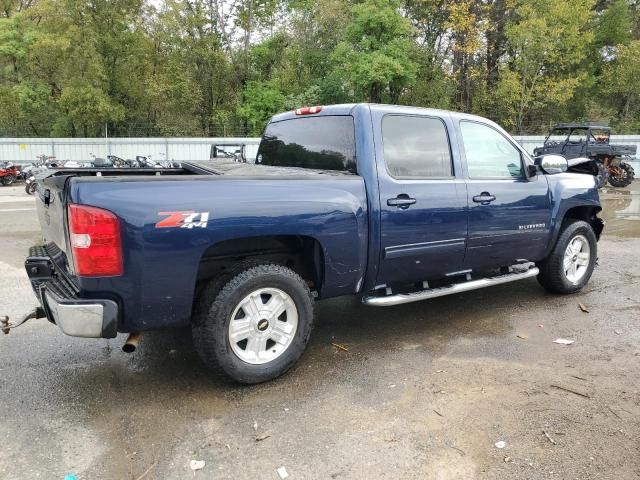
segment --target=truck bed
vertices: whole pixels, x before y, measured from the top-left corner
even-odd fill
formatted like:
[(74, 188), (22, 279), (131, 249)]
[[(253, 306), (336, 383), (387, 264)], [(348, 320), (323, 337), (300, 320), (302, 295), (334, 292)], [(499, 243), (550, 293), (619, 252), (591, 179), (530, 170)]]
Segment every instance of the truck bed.
[[(368, 220), (367, 197), (363, 178), (357, 175), (288, 167), (278, 167), (220, 161), (184, 163), (180, 169), (59, 169), (51, 172), (39, 182), (37, 208), (45, 244), (53, 244), (61, 251), (59, 267), (85, 298), (109, 298), (126, 307), (127, 324), (119, 323), (120, 331), (133, 331), (189, 324), (194, 292), (202, 269), (226, 259), (228, 246), (253, 245), (252, 238), (266, 236), (276, 242), (284, 238), (317, 245), (318, 250), (310, 250), (309, 261), (322, 258), (325, 265), (320, 295), (327, 297), (354, 293), (361, 284), (365, 272), (368, 247)], [(124, 266), (123, 276), (102, 278), (76, 277), (72, 269), (67, 224), (67, 206), (70, 202), (109, 210), (120, 219)], [(197, 220), (192, 224), (172, 224), (166, 229), (167, 219), (183, 212), (192, 212)], [(264, 244), (266, 250), (273, 251), (272, 244)]]
[(280, 167), (237, 162), (224, 160), (207, 160), (196, 162), (183, 162), (179, 168), (63, 168), (46, 170), (39, 175), (40, 180), (51, 177), (74, 177), (97, 176), (112, 178), (117, 177), (156, 177), (202, 175), (216, 175), (254, 177), (272, 177), (276, 176), (299, 177), (309, 177), (328, 176), (332, 177), (345, 176), (354, 176), (354, 174), (347, 172), (290, 167)]

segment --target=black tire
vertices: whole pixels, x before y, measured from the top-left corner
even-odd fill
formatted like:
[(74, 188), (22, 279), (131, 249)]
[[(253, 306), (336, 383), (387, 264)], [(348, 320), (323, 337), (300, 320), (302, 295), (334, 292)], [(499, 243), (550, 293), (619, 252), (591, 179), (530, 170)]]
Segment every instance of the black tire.
[(629, 185), (633, 182), (635, 173), (633, 167), (627, 163), (622, 162), (619, 166), (622, 174), (620, 175), (609, 175), (608, 181), (611, 186), (620, 188), (625, 187)]
[(32, 182), (26, 184), (25, 187), (25, 192), (30, 195), (32, 195), (36, 192), (37, 188), (37, 183), (36, 181), (32, 181)]
[[(567, 294), (577, 292), (587, 284), (594, 270), (597, 258), (597, 239), (592, 227), (589, 223), (581, 220), (570, 220), (565, 223), (553, 249), (547, 258), (537, 264), (540, 271), (537, 277), (539, 283), (547, 290), (554, 293)], [(570, 242), (574, 240), (579, 235), (587, 240), (590, 251), (588, 265), (582, 276), (577, 281), (573, 282), (567, 278), (564, 267), (565, 253)]]
[[(212, 370), (220, 369), (238, 383), (253, 384), (271, 380), (287, 372), (303, 353), (311, 334), (313, 323), (313, 298), (305, 281), (293, 271), (279, 264), (244, 264), (246, 265), (209, 282), (201, 292), (194, 309), (192, 332), (195, 348), (203, 362)], [(295, 305), (298, 319), (297, 327), (290, 343), (275, 359), (266, 363), (254, 364), (244, 361), (233, 351), (229, 338), (229, 330), (232, 315), (243, 299), (253, 292), (265, 288), (275, 288), (286, 293)]]
[(3, 177), (2, 178), (2, 184), (6, 186), (8, 186), (14, 183), (16, 177), (13, 175), (10, 174)]
[(603, 187), (607, 182), (609, 178), (609, 172), (607, 168), (601, 162), (596, 160), (594, 167), (594, 175), (596, 186), (599, 189)]

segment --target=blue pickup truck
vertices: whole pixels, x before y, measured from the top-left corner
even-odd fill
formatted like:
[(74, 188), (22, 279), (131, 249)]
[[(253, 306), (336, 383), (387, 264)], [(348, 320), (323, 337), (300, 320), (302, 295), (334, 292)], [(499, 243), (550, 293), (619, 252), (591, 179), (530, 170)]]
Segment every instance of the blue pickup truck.
[(532, 277), (550, 292), (572, 293), (586, 285), (597, 260), (597, 242), (604, 224), (596, 215), (602, 209), (592, 176), (566, 172), (568, 162), (555, 154), (533, 159), (498, 125), (481, 117), (439, 110), (371, 104), (353, 104), (303, 108), (274, 116), (266, 127), (255, 160), (245, 163), (225, 160), (185, 164), (174, 169), (60, 169), (40, 181), (36, 195), (44, 242), (31, 250), (25, 266), (41, 305), (30, 317), (45, 317), (71, 336), (113, 338), (119, 331), (132, 334), (125, 346), (132, 350), (140, 332), (167, 327), (192, 327), (194, 345), (205, 364), (243, 383), (257, 383), (284, 374), (302, 354), (312, 332), (314, 301), (344, 295), (360, 295), (364, 304), (374, 307), (391, 306)]

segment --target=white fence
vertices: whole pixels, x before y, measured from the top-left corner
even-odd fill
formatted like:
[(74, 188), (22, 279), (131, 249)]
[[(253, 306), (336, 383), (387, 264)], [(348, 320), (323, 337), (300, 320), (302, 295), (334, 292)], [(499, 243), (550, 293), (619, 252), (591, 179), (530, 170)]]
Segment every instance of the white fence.
[(35, 161), (37, 157), (42, 155), (55, 157), (59, 161), (89, 161), (92, 154), (98, 157), (104, 157), (108, 155), (115, 155), (124, 159), (134, 158), (138, 155), (146, 156), (158, 160), (191, 161), (206, 160), (210, 158), (213, 146), (223, 144), (245, 144), (247, 158), (255, 158), (260, 138), (221, 138), (193, 137), (191, 138), (36, 138), (0, 138), (0, 161), (10, 161), (21, 164), (27, 164)]
[[(54, 156), (60, 161), (73, 160), (77, 161), (90, 160), (92, 154), (102, 158), (108, 154), (126, 158), (133, 158), (137, 155), (150, 156), (155, 160), (195, 161), (209, 159), (213, 145), (224, 143), (229, 144), (246, 144), (246, 158), (253, 159), (256, 155), (259, 138), (221, 138), (192, 137), (188, 138), (20, 138), (0, 138), (0, 161), (10, 161), (23, 164), (32, 163), (39, 155)], [(543, 144), (545, 136), (515, 136), (516, 140), (522, 144), (528, 152), (532, 152), (534, 148)], [(640, 135), (611, 135), (611, 143), (636, 145), (640, 152)], [(637, 156), (632, 163), (636, 171), (640, 171), (640, 162)]]

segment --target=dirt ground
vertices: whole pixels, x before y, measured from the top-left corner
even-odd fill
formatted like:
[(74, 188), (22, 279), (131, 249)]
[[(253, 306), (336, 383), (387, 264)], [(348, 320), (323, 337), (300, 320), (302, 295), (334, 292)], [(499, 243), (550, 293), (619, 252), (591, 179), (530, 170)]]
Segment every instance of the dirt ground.
[[(631, 189), (603, 190), (605, 232), (599, 246), (599, 264), (587, 289), (573, 296), (556, 296), (544, 292), (534, 279), (393, 308), (377, 309), (361, 305), (356, 297), (319, 302), (316, 327), (308, 351), (290, 373), (274, 382), (244, 388), (204, 369), (193, 352), (188, 330), (146, 334), (137, 353), (128, 355), (119, 350), (124, 339), (88, 340), (68, 338), (44, 320), (33, 321), (0, 340), (0, 479), (60, 479), (72, 472), (80, 479), (279, 479), (275, 469), (284, 466), (292, 479), (543, 479), (625, 479), (640, 478), (640, 185), (637, 181)], [(0, 187), (0, 314), (21, 315), (36, 303), (21, 265), (27, 248), (39, 238), (33, 202), (19, 187)], [(204, 468), (194, 473), (189, 467), (190, 460), (206, 461)], [(557, 337), (575, 340), (569, 347), (552, 343)], [(331, 342), (348, 345), (348, 352), (332, 346)], [(507, 442), (501, 450), (494, 444)]]

